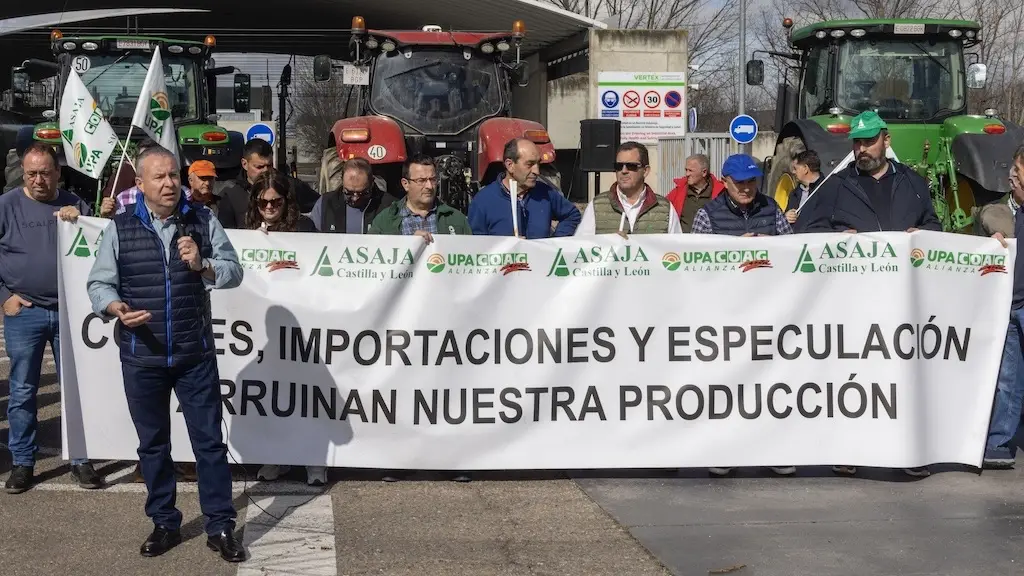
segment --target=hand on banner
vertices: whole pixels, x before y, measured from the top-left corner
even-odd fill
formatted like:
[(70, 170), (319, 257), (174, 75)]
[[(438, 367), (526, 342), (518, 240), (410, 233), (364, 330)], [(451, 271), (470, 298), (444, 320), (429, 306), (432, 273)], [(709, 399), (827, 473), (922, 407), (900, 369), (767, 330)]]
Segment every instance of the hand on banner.
[(31, 307), (32, 303), (17, 294), (12, 294), (3, 304), (3, 311), (6, 316), (15, 316), (20, 312), (23, 307)]
[(269, 235), (269, 232), (268, 227), (266, 221), (262, 221), (259, 229), (264, 235)]
[(907, 233), (913, 233), (917, 231), (919, 231), (919, 229), (915, 227), (911, 227), (906, 230)]
[(413, 235), (421, 237), (425, 240), (425, 243), (429, 245), (433, 242), (433, 238), (431, 233), (423, 230), (417, 230)]
[(194, 240), (190, 237), (179, 237), (177, 245), (181, 258), (189, 267), (192, 271), (200, 271), (202, 268), (202, 259), (200, 255), (198, 247)]
[(117, 317), (126, 327), (133, 328), (143, 325), (152, 318), (152, 314), (147, 311), (137, 311), (133, 310), (125, 303), (120, 301), (116, 301), (107, 306), (107, 313)]
[(628, 240), (629, 239), (629, 235), (624, 231), (623, 230), (619, 230), (617, 233), (618, 235), (624, 239)]
[(1002, 246), (1004, 248), (1008, 248), (1008, 244), (1005, 239), (1005, 238), (1002, 233), (998, 232), (994, 233), (991, 237), (998, 240)]
[(853, 229), (848, 229), (843, 232), (851, 234), (856, 234), (857, 232), (857, 230)]
[(74, 206), (64, 206), (54, 213), (60, 220), (73, 223), (76, 222), (80, 215), (80, 211)]
[(791, 209), (785, 213), (785, 217), (788, 223), (792, 225), (796, 222), (798, 217), (798, 213), (796, 209)]
[(101, 218), (109, 218), (113, 216), (116, 210), (116, 205), (115, 201), (113, 197), (104, 197), (101, 203), (99, 214)]

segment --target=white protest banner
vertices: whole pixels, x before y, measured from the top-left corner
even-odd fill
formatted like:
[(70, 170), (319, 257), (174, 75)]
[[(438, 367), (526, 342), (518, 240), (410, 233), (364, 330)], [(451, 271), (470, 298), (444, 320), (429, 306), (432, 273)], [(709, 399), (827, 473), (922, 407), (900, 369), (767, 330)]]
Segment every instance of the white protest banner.
[[(769, 238), (739, 238), (701, 235), (568, 238), (543, 241), (438, 235), (430, 246), (413, 237), (295, 234), (228, 231), (247, 274), (240, 288), (213, 292), (213, 325), (225, 410), (224, 428), (233, 459), (239, 462), (411, 469), (558, 469), (850, 464), (905, 468), (945, 461), (980, 466), (1009, 313), (1014, 253), (993, 239), (938, 233), (819, 234)], [(104, 220), (83, 217), (77, 225), (61, 223), (61, 317), (66, 456), (134, 460), (137, 440), (124, 398), (114, 324), (92, 314), (85, 287)], [(173, 455), (178, 462), (193, 459), (182, 417), (174, 414)], [(293, 259), (299, 268), (267, 271), (266, 262)]]
[(59, 126), (65, 157), (68, 165), (74, 169), (93, 178), (98, 179), (114, 149), (118, 144), (118, 139), (113, 129), (103, 116), (92, 95), (83, 83), (76, 71), (70, 70), (62, 95), (59, 116)]

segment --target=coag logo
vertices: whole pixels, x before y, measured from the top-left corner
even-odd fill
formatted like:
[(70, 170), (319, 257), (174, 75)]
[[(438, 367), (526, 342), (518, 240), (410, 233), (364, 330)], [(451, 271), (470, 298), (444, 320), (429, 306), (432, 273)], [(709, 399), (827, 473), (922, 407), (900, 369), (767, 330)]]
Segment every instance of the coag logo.
[(272, 271), (288, 268), (289, 269), (299, 269), (296, 252), (286, 250), (242, 248), (239, 253), (240, 257), (240, 263), (247, 269), (255, 270), (266, 268)]
[(662, 258), (662, 264), (665, 269), (669, 271), (677, 271), (681, 265), (681, 260), (679, 254), (672, 252), (665, 253)]
[(910, 255), (910, 259), (911, 263), (915, 268), (920, 267), (924, 263), (925, 255), (924, 251), (918, 248), (916, 248), (911, 251)]
[(914, 260), (912, 252), (912, 264), (916, 267), (922, 267), (923, 270), (971, 275), (976, 274), (983, 276), (994, 273), (1006, 273), (1006, 256), (998, 254), (975, 253), (930, 249), (926, 252), (915, 249), (918, 254), (919, 261)]
[(445, 267), (445, 260), (443, 255), (435, 253), (427, 257), (426, 266), (429, 271), (433, 273), (439, 273), (443, 271)]
[(161, 122), (165, 121), (171, 116), (171, 112), (168, 98), (166, 93), (162, 92), (157, 92), (152, 95), (150, 103), (150, 113), (156, 120)]

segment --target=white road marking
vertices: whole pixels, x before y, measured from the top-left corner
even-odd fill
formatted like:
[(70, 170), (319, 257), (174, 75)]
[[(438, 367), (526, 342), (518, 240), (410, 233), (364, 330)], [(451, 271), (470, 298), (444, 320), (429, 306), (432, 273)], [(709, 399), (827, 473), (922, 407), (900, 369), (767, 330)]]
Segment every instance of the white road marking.
[(276, 496), (255, 500), (259, 507), (250, 503), (247, 509), (243, 540), (243, 545), (249, 556), (246, 562), (239, 565), (237, 575), (242, 576), (262, 576), (270, 574), (287, 574), (291, 576), (336, 576), (337, 564), (332, 498), (327, 494), (313, 497), (293, 495), (289, 496)]

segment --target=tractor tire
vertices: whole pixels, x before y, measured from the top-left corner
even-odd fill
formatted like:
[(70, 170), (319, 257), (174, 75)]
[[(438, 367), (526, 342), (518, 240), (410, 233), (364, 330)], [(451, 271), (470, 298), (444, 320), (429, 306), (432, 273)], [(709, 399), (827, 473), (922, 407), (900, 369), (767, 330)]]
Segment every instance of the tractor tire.
[(7, 152), (4, 174), (4, 183), (2, 191), (6, 192), (23, 184), (23, 172), (20, 159), (15, 149), (12, 149)]
[(343, 166), (344, 164), (338, 155), (336, 147), (329, 147), (323, 151), (319, 175), (318, 192), (322, 195), (342, 188)]
[(561, 177), (560, 173), (553, 164), (541, 164), (540, 169), (540, 179), (558, 191), (562, 196), (566, 196), (566, 192), (561, 188)]
[(790, 166), (795, 156), (806, 149), (806, 145), (800, 137), (786, 137), (777, 146), (771, 164), (771, 168), (766, 181), (764, 190), (766, 195), (776, 200), (782, 210), (788, 209), (788, 195), (797, 185), (796, 179), (790, 174)]

